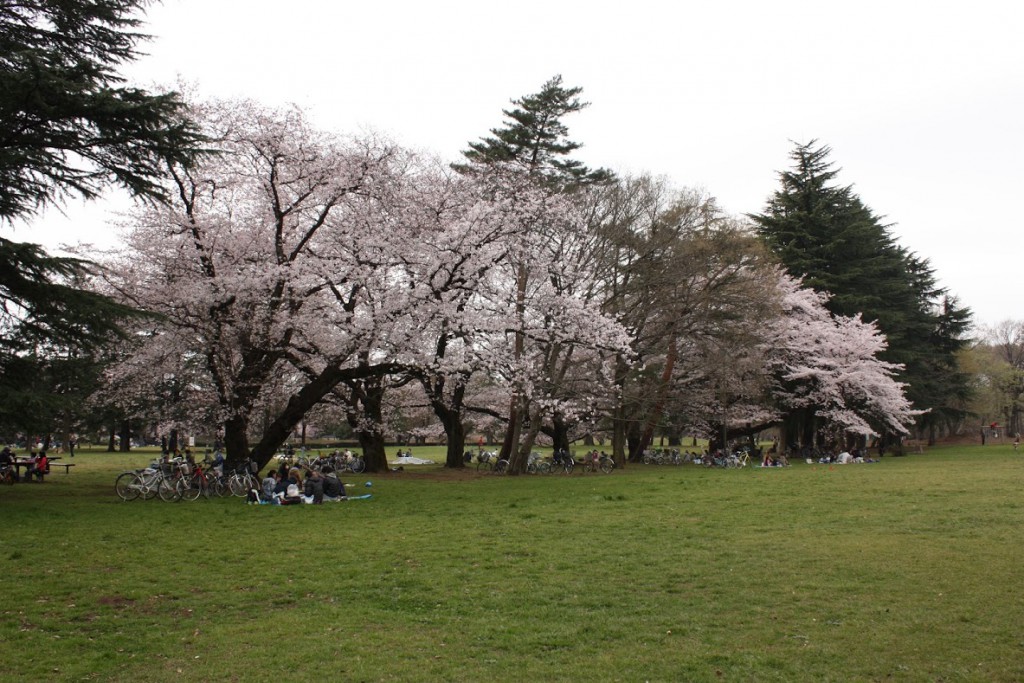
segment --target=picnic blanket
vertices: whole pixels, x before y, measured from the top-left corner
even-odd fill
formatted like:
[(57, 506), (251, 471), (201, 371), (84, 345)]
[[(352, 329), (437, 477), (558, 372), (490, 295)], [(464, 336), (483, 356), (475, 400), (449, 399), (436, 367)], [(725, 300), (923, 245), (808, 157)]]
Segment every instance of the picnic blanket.
[(412, 465), (417, 465), (434, 464), (434, 461), (410, 456), (404, 456), (400, 458), (396, 458), (390, 461), (393, 465), (403, 465), (407, 464)]

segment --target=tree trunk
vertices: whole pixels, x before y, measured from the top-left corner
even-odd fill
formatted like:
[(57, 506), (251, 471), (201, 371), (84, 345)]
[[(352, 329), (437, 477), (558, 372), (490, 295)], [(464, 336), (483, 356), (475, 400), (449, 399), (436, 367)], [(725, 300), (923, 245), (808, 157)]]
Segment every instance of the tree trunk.
[(637, 447), (641, 455), (653, 442), (654, 429), (661, 419), (667, 399), (669, 386), (678, 354), (677, 345), (674, 336), (669, 343), (664, 367), (658, 388), (655, 403), (646, 422)]
[(445, 468), (461, 468), (465, 467), (464, 458), (465, 444), (466, 438), (465, 427), (462, 421), (461, 411), (452, 409), (440, 402), (432, 400), (431, 404), (435, 414), (441, 422), (445, 431), (447, 444)]
[(541, 418), (539, 406), (533, 406), (530, 410), (530, 425), (523, 440), (509, 464), (509, 474), (517, 475), (525, 473), (527, 470), (528, 460), (537, 436), (540, 430)]
[[(569, 442), (568, 433), (569, 429), (568, 425), (565, 421), (563, 415), (556, 413), (552, 418), (553, 428), (552, 433), (553, 449), (556, 451), (563, 449), (568, 451), (569, 447)], [(592, 436), (589, 441), (593, 441)]]
[(430, 401), (431, 407), (435, 414), (441, 422), (446, 434), (446, 468), (464, 468), (464, 453), (466, 445), (466, 433), (463, 421), (463, 401), (465, 393), (465, 384), (466, 378), (457, 385), (451, 393), (450, 402), (446, 402), (444, 397), (445, 387), (443, 379), (433, 383), (425, 379), (421, 379), (421, 383)]
[[(248, 456), (256, 461), (260, 469), (266, 466), (278, 449), (288, 438), (296, 426), (304, 417), (308, 411), (328, 394), (344, 379), (358, 379), (387, 374), (398, 369), (391, 365), (363, 366), (344, 369), (329, 365), (298, 392), (290, 397), (285, 407), (264, 432), (261, 439), (252, 449)], [(225, 433), (225, 445), (227, 449), (227, 437)]]
[[(225, 421), (224, 426), (224, 438), (225, 458), (228, 464), (228, 468), (233, 468), (247, 461), (250, 455), (248, 436), (248, 421), (245, 416), (237, 415)], [(267, 462), (258, 462), (260, 470), (265, 466)]]
[(128, 419), (124, 419), (121, 424), (120, 437), (120, 452), (130, 452), (131, 446), (131, 435), (130, 422)]
[(638, 423), (634, 421), (629, 423), (626, 432), (626, 441), (629, 451), (629, 462), (641, 462), (643, 457), (643, 452), (640, 448), (641, 440), (641, 431)]
[(108, 445), (106, 451), (111, 453), (116, 451), (116, 426), (112, 423), (110, 426), (108, 434)]
[(367, 428), (357, 429), (357, 434), (363, 453), (363, 458), (366, 465), (366, 472), (385, 473), (389, 471), (385, 449), (383, 430), (383, 399), (385, 392), (382, 378), (369, 378), (360, 381), (361, 389), (356, 392), (362, 409), (362, 418), (361, 425), (371, 425)]
[(517, 396), (513, 396), (510, 406), (509, 415), (509, 420), (498, 459), (502, 459), (511, 460), (512, 456), (516, 451), (519, 443), (522, 427), (522, 415), (519, 409), (518, 404), (519, 400)]

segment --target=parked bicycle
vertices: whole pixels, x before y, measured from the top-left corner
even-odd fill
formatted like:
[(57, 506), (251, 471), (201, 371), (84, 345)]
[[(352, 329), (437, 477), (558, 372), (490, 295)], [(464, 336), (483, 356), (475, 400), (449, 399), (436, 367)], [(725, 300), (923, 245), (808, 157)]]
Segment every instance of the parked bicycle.
[(584, 458), (583, 472), (595, 472), (600, 471), (606, 474), (610, 474), (615, 467), (613, 459), (604, 452), (599, 452), (595, 450), (587, 454)]
[(494, 465), (498, 460), (496, 452), (482, 451), (476, 456), (477, 462), (477, 471), (490, 471), (494, 469)]

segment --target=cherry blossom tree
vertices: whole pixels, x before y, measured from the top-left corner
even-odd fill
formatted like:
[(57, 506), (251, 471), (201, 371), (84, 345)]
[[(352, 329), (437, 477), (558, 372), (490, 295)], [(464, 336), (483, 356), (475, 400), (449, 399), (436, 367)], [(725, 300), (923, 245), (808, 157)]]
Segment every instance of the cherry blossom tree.
[[(299, 110), (273, 111), (247, 101), (196, 106), (197, 114), (218, 152), (196, 168), (170, 167), (168, 181), (177, 199), (171, 205), (142, 207), (130, 217), (126, 248), (109, 263), (110, 286), (126, 303), (161, 316), (162, 328), (147, 341), (200, 356), (216, 403), (230, 461), (252, 457), (264, 465), (309, 408), (342, 379), (364, 377), (387, 371), (390, 361), (377, 347), (388, 335), (381, 329), (412, 303), (409, 296), (391, 296), (383, 320), (365, 301), (389, 289), (404, 235), (387, 219), (400, 203), (401, 183), (410, 161), (402, 151), (379, 139), (340, 139), (312, 128)], [(289, 364), (310, 373), (251, 449), (249, 441), (254, 411)]]
[(801, 427), (812, 439), (818, 425), (822, 422), (845, 434), (867, 436), (883, 433), (907, 434), (907, 427), (922, 412), (914, 409), (904, 393), (905, 385), (895, 380), (901, 366), (880, 359), (887, 342), (875, 325), (862, 322), (859, 316), (849, 317), (830, 314), (825, 307), (828, 296), (800, 286), (798, 281), (787, 275), (780, 275), (778, 287), (782, 297), (782, 314), (768, 326), (768, 334), (764, 347), (767, 370), (774, 379), (771, 396), (781, 415), (789, 418), (785, 424)]

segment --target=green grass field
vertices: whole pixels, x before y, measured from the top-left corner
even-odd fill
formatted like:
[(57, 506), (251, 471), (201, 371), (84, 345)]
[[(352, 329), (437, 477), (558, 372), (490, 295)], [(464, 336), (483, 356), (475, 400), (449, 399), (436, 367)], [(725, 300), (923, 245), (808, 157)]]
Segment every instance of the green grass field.
[[(706, 470), (697, 466), (633, 466), (613, 474), (502, 477), (423, 466), (385, 475), (346, 477), (355, 493), (372, 492), (372, 499), (319, 506), (248, 506), (236, 498), (173, 503), (117, 500), (112, 485), (117, 471), (148, 462), (148, 454), (80, 453), (71, 475), (55, 470), (45, 483), (0, 488), (4, 528), (0, 564), (6, 584), (0, 606), (0, 680), (201, 681), (1024, 681), (1024, 549), (1024, 454), (998, 446), (949, 448), (868, 465), (796, 465), (787, 469)], [(416, 448), (415, 455), (443, 460), (441, 451)]]

